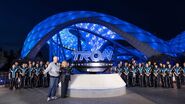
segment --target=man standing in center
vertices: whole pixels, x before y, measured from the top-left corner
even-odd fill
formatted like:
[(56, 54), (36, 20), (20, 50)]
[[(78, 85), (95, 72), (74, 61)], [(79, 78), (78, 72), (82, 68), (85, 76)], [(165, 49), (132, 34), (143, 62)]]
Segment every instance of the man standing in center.
[(48, 74), (46, 73), (49, 72), (50, 78), (49, 89), (47, 101), (48, 101), (52, 100), (57, 99), (56, 94), (57, 87), (60, 73), (60, 66), (58, 64), (58, 57), (54, 56), (53, 58), (53, 62), (50, 63), (46, 69), (45, 71), (44, 69), (44, 74)]

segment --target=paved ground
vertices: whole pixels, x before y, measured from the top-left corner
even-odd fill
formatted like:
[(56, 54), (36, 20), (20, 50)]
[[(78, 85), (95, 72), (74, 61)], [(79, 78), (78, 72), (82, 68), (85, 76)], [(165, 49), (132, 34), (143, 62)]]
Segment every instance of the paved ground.
[(185, 104), (185, 85), (182, 89), (178, 89), (172, 88), (174, 89), (154, 88), (143, 88), (137, 87), (131, 88), (127, 88), (127, 91), (126, 95), (121, 96), (117, 97), (107, 98), (98, 98), (94, 99), (78, 98), (68, 98), (64, 99), (60, 98), (59, 99), (48, 102), (46, 102), (47, 90), (46, 88), (25, 89), (10, 91), (9, 89), (5, 88), (0, 88), (0, 104)]

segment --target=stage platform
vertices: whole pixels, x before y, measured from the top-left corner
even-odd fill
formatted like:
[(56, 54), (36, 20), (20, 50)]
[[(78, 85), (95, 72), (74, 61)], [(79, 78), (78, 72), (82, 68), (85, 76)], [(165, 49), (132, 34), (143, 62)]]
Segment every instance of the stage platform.
[(136, 87), (130, 88), (126, 88), (126, 94), (122, 96), (117, 97), (103, 98), (65, 98), (67, 99), (58, 98), (57, 100), (49, 101), (51, 102), (46, 102), (48, 88), (44, 88), (24, 89), (11, 91), (9, 89), (5, 88), (0, 88), (0, 104), (184, 104), (185, 102), (185, 87), (184, 85), (182, 89), (178, 89), (174, 88), (173, 89), (169, 88), (170, 89), (158, 88), (142, 88)]
[[(71, 80), (69, 84), (68, 91), (68, 96), (78, 98), (96, 98), (113, 97), (120, 96), (125, 94), (126, 92), (126, 85), (124, 81), (122, 79), (119, 74), (74, 74), (76, 75), (71, 75)], [(57, 93), (57, 95), (61, 96), (61, 88), (59, 87)], [(60, 86), (61, 84), (58, 85)]]

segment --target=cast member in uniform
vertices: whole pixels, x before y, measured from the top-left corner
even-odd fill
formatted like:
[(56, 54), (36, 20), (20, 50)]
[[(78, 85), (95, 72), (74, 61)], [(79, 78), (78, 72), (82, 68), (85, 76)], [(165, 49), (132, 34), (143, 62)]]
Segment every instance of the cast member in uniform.
[(182, 69), (181, 68), (179, 65), (179, 63), (176, 63), (175, 68), (174, 66), (174, 71), (176, 82), (177, 88), (180, 89), (181, 87), (180, 73)]
[(22, 67), (20, 67), (21, 72), (20, 70), (21, 80), (21, 86), (22, 88), (26, 88), (27, 75), (26, 77), (27, 73), (27, 70), (25, 62), (24, 64), (23, 62)]
[(139, 79), (139, 86), (142, 87), (143, 87), (144, 76), (143, 71), (143, 67), (141, 63), (139, 63), (138, 66)]
[(151, 72), (151, 66), (150, 68), (147, 62), (144, 68), (145, 72), (145, 84), (146, 88), (148, 85), (150, 88), (151, 85), (151, 81), (150, 83), (151, 79), (150, 81), (151, 76), (150, 78)]
[(159, 69), (157, 65), (155, 65), (154, 68), (153, 73), (154, 75), (153, 80), (154, 78), (153, 82), (154, 80), (153, 84), (154, 82), (154, 87), (160, 87), (160, 82)]
[(128, 79), (129, 69), (128, 64), (129, 63), (125, 62), (123, 68), (122, 77), (124, 80), (126, 84), (127, 87), (128, 85)]
[(173, 88), (173, 73), (174, 73), (172, 69), (171, 64), (168, 64), (168, 70), (169, 80), (168, 84), (169, 82), (169, 87)]
[(13, 64), (9, 71), (9, 75), (10, 85), (10, 89), (13, 89), (15, 87), (16, 90), (18, 88), (16, 76), (18, 70), (15, 65), (16, 64)]
[(164, 87), (165, 89), (166, 85), (166, 79), (165, 81), (166, 77), (165, 79), (166, 73), (166, 71), (167, 69), (165, 64), (163, 64), (161, 70), (160, 68), (161, 73), (160, 71), (161, 75), (161, 79), (162, 87)]

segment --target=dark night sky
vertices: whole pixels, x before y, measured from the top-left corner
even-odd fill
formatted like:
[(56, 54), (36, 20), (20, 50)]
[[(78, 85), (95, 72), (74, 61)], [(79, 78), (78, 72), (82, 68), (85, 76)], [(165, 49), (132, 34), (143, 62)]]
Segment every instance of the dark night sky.
[(134, 0), (136, 1), (128, 0), (71, 0), (1, 0), (0, 3), (0, 47), (4, 47), (16, 49), (22, 47), (25, 38), (27, 34), (31, 31), (33, 27), (41, 21), (54, 14), (66, 11), (73, 10), (88, 10), (100, 12), (112, 15), (137, 26), (145, 30), (155, 34), (160, 38), (165, 39), (163, 40), (168, 40), (174, 37), (178, 34), (185, 30), (185, 1), (183, 0), (144, 0)]

